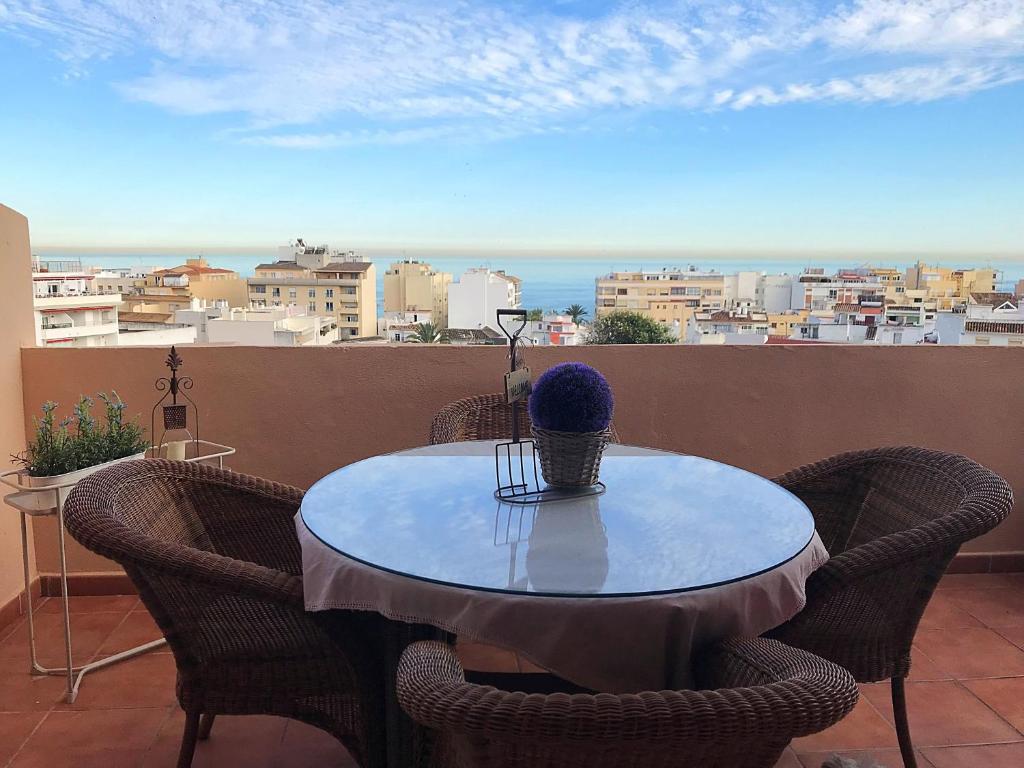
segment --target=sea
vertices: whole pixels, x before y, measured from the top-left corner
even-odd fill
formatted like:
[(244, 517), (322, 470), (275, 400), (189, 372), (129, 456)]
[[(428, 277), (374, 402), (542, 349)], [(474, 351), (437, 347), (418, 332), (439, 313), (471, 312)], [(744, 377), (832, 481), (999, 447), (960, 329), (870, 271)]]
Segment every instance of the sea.
[[(522, 279), (522, 307), (561, 311), (575, 302), (585, 307), (592, 318), (594, 311), (596, 278), (614, 271), (677, 269), (715, 270), (726, 274), (741, 271), (756, 271), (771, 274), (799, 274), (807, 267), (823, 268), (828, 275), (842, 269), (869, 265), (868, 261), (854, 258), (810, 260), (804, 257), (763, 259), (721, 258), (705, 259), (661, 257), (637, 259), (604, 257), (509, 256), (505, 257), (460, 255), (412, 257), (429, 263), (435, 270), (453, 273), (455, 279), (468, 268), (484, 266), (496, 270), (501, 269)], [(83, 265), (110, 268), (134, 266), (175, 267), (200, 254), (193, 252), (113, 252), (91, 251), (84, 253), (60, 250), (38, 249), (37, 256), (42, 259), (80, 259)], [(1024, 278), (1024, 260), (1014, 259), (923, 258), (926, 262), (958, 267), (993, 267), (1001, 271), (1000, 289), (1012, 291), (1017, 281)], [(244, 277), (253, 276), (255, 265), (274, 260), (268, 253), (218, 253), (202, 254), (212, 266), (233, 269)], [(389, 264), (404, 257), (397, 252), (394, 256), (372, 256), (368, 258), (376, 265), (378, 307), (383, 307), (383, 276)], [(874, 266), (904, 269), (917, 259), (883, 260), (874, 257), (869, 263)]]

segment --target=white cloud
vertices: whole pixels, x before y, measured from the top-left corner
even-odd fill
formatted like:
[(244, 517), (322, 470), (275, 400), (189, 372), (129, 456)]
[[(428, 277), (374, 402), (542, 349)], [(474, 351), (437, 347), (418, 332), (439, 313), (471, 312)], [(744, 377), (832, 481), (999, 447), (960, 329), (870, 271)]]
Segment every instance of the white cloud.
[[(0, 32), (32, 37), (51, 47), (76, 75), (98, 60), (115, 61), (126, 74), (115, 85), (125, 97), (184, 115), (224, 114), (236, 116), (234, 137), (261, 145), (308, 147), (438, 140), (458, 136), (497, 137), (583, 124), (597, 111), (649, 108), (740, 109), (806, 102), (909, 102), (961, 95), (1019, 80), (1024, 64), (1024, 0), (863, 0), (824, 11), (812, 2), (672, 0), (645, 5), (630, 2), (594, 18), (581, 15), (587, 3), (567, 3), (553, 10), (509, 10), (496, 0), (443, 2), (380, 0), (264, 0), (257, 5), (237, 0), (0, 0)], [(366, 131), (352, 130), (352, 125), (373, 125)]]

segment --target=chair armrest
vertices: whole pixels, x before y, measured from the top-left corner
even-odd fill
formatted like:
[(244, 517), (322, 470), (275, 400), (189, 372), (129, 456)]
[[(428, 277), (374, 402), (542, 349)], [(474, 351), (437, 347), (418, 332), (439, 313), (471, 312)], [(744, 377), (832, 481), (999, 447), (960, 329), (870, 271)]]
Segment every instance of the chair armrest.
[(800, 735), (816, 732), (836, 722), (853, 708), (859, 694), (850, 673), (822, 659), (771, 640), (757, 639), (727, 644), (706, 658), (714, 671), (709, 674), (721, 682), (747, 681), (746, 687), (704, 691), (666, 691), (631, 694), (525, 694), (465, 683), (463, 671), (451, 647), (435, 642), (412, 643), (403, 654), (398, 669), (398, 699), (411, 718), (431, 729), (506, 740), (528, 738), (537, 741), (671, 743), (749, 735)]

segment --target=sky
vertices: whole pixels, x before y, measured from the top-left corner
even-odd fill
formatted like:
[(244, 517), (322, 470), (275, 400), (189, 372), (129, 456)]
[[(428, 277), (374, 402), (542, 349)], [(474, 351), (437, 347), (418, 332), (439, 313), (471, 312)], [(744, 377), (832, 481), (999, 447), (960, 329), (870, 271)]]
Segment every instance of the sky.
[(28, 215), (34, 244), (41, 247), (160, 248), (271, 247), (298, 236), (339, 247), (602, 253), (626, 251), (958, 253), (1024, 257), (1024, 0), (849, 0), (845, 3), (688, 0), (678, 2), (367, 0), (0, 0), (0, 201)]

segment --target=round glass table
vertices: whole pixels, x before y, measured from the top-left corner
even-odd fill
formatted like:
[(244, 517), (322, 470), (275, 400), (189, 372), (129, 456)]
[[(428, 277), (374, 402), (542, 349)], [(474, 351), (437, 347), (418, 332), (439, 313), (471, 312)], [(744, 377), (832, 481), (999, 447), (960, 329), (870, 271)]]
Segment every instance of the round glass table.
[(762, 477), (731, 466), (698, 457), (617, 445), (610, 446), (602, 463), (601, 476), (606, 493), (521, 506), (493, 499), (495, 478), (493, 442), (426, 447), (371, 458), (337, 470), (316, 483), (303, 498), (301, 516), (307, 530), (333, 551), (367, 566), (419, 580), (475, 590), (572, 597), (623, 597), (699, 590), (748, 578), (778, 567), (803, 552), (814, 536), (814, 521), (807, 507), (796, 496)]
[(600, 468), (605, 493), (524, 506), (495, 500), (495, 441), (478, 441), (426, 447), (370, 458), (332, 472), (307, 491), (296, 519), (303, 559), (305, 605), (338, 633), (357, 616), (382, 634), (384, 695), (388, 701), (386, 765), (401, 765), (408, 747), (407, 726), (392, 700), (394, 666), (405, 642), (440, 631), (507, 648), (583, 688), (618, 692), (691, 687), (690, 651), (727, 636), (756, 636), (788, 620), (803, 607), (805, 579), (828, 558), (808, 509), (797, 497), (758, 475), (708, 459), (622, 445), (609, 445)]

